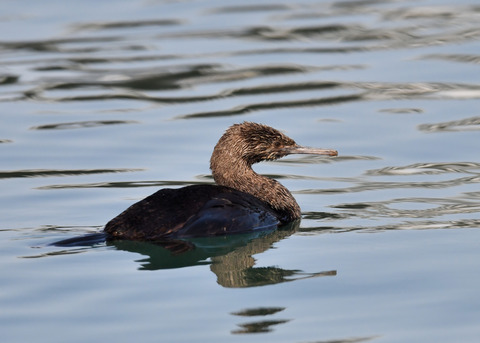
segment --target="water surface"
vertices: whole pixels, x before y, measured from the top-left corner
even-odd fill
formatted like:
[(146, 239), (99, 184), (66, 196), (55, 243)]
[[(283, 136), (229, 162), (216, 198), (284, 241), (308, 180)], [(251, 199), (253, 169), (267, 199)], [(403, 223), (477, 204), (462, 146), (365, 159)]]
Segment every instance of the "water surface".
[[(113, 4), (87, 1), (64, 4), (48, 0), (4, 3), (0, 16), (0, 173), (1, 335), (4, 342), (78, 342), (104, 340), (158, 342), (364, 342), (477, 342), (480, 331), (480, 277), (480, 203), (479, 116), (480, 7), (473, 1), (297, 1), (285, 3), (270, 1), (117, 1)], [(302, 208), (303, 220), (276, 232), (195, 240), (182, 252), (146, 243), (130, 242), (100, 243), (90, 247), (53, 248), (49, 243), (101, 230), (106, 222), (131, 204), (161, 188), (213, 182), (208, 167), (212, 148), (227, 126), (246, 120), (264, 123), (280, 129), (303, 145), (338, 149), (339, 157), (295, 156), (255, 166), (257, 172), (277, 179), (290, 189)]]

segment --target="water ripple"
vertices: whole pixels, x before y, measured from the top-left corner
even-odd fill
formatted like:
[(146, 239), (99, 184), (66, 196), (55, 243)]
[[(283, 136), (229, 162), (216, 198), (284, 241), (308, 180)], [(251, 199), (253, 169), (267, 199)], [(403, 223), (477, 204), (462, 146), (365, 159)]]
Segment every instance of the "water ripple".
[[(190, 66), (190, 70), (174, 71), (153, 75), (140, 72), (130, 74), (96, 76), (83, 82), (77, 78), (73, 81), (53, 79), (43, 84), (24, 92), (24, 97), (41, 101), (69, 102), (74, 101), (89, 101), (115, 99), (127, 99), (170, 104), (195, 102), (262, 94), (276, 94), (317, 90), (342, 90), (348, 92), (344, 95), (262, 103), (249, 103), (225, 110), (194, 113), (176, 116), (180, 119), (237, 115), (267, 109), (318, 106), (354, 101), (416, 99), (480, 99), (480, 85), (443, 83), (399, 83), (315, 81), (278, 84), (265, 84), (258, 86), (228, 89), (221, 89), (217, 94), (186, 96), (160, 96), (147, 92), (164, 90), (185, 89), (204, 84), (261, 78), (272, 75), (307, 72), (308, 67), (291, 65), (292, 66), (277, 66), (259, 67), (242, 70), (219, 70), (213, 66)], [(474, 122), (460, 123), (455, 126), (466, 126), (477, 125), (477, 117), (473, 117)], [(69, 95), (55, 96), (55, 91), (68, 91)], [(109, 93), (98, 91), (105, 88)], [(81, 94), (75, 94), (75, 90), (80, 90)], [(85, 90), (89, 90), (89, 94), (85, 94)], [(414, 112), (422, 111), (415, 108)], [(424, 131), (424, 126), (419, 127)]]
[(366, 171), (365, 175), (410, 175), (433, 174), (456, 173), (471, 173), (480, 175), (480, 163), (474, 162), (444, 162), (442, 163), (438, 162), (436, 163), (417, 163), (405, 166), (385, 167), (385, 168), (370, 170)]
[(85, 23), (74, 25), (72, 25), (72, 32), (89, 31), (110, 30), (115, 29), (132, 28), (150, 26), (167, 26), (180, 25), (183, 21), (176, 19), (152, 19), (150, 20), (143, 20), (121, 21), (99, 22)]
[(418, 126), (419, 131), (432, 132), (444, 132), (461, 131), (465, 131), (480, 130), (480, 117), (476, 116), (476, 117), (467, 118), (459, 120), (450, 121), (431, 124), (422, 124)]
[(62, 123), (48, 124), (37, 126), (29, 128), (32, 130), (53, 130), (51, 129), (58, 130), (70, 129), (89, 128), (110, 125), (127, 124), (138, 123), (137, 121), (127, 120), (105, 120), (101, 121), (84, 121), (78, 122)]
[[(389, 218), (432, 218), (446, 215), (459, 214), (476, 213), (480, 211), (480, 203), (478, 201), (467, 201), (463, 198), (459, 199), (451, 198), (415, 198), (401, 198), (378, 202), (369, 202), (342, 204), (333, 206), (334, 208), (346, 210), (352, 215), (362, 218), (380, 218), (384, 217)], [(407, 206), (407, 209), (402, 209), (394, 206), (399, 205)], [(426, 209), (417, 209), (426, 206), (430, 207)]]
[(421, 59), (434, 59), (457, 62), (466, 63), (480, 64), (480, 56), (478, 55), (460, 54), (431, 54), (427, 55), (424, 55), (418, 58)]
[(310, 227), (303, 227), (299, 229), (297, 234), (304, 235), (312, 235), (330, 233), (339, 233), (357, 231), (374, 233), (378, 232), (394, 230), (427, 230), (436, 229), (434, 230), (443, 229), (477, 229), (480, 224), (480, 220), (474, 219), (451, 220), (441, 221), (437, 221), (429, 219), (431, 220), (407, 221), (403, 221), (395, 223), (383, 225), (373, 225), (363, 226), (359, 225), (353, 226), (346, 225), (339, 227), (326, 226)]
[(81, 175), (98, 174), (113, 173), (132, 172), (141, 171), (144, 169), (130, 169), (120, 168), (118, 169), (90, 169), (66, 170), (44, 169), (13, 170), (9, 171), (0, 171), (0, 179), (19, 178), (45, 177), (60, 176), (74, 176)]
[(6, 74), (8, 75), (0, 75), (0, 85), (3, 85), (12, 84), (17, 82), (19, 78), (19, 76), (15, 75), (10, 75)]
[(354, 101), (357, 101), (363, 97), (358, 94), (353, 94), (349, 95), (337, 96), (331, 97), (317, 98), (301, 100), (283, 101), (263, 103), (251, 104), (239, 106), (226, 110), (195, 113), (175, 117), (177, 119), (204, 118), (222, 116), (228, 116), (239, 115), (249, 113), (254, 111), (285, 108), (301, 107), (325, 105), (337, 104)]
[[(151, 102), (180, 103), (214, 100), (218, 98), (254, 94), (277, 87), (276, 92), (289, 92), (298, 90), (307, 85), (317, 89), (314, 82), (283, 84), (283, 91), (276, 85), (262, 84), (256, 88), (220, 89), (215, 94), (168, 97), (149, 93), (155, 91), (180, 89), (186, 90), (199, 85), (260, 78), (293, 73), (311, 74), (322, 69), (317, 66), (279, 64), (275, 66), (251, 65), (244, 68), (210, 62), (231, 56), (300, 54), (321, 54), (365, 52), (449, 44), (480, 39), (480, 30), (477, 23), (480, 16), (479, 6), (422, 6), (386, 7), (375, 1), (310, 4), (267, 4), (213, 7), (202, 15), (209, 16), (260, 12), (273, 13), (268, 25), (201, 30), (191, 29), (187, 21), (175, 18), (88, 22), (73, 24), (65, 37), (24, 41), (0, 41), (0, 51), (7, 53), (0, 60), (1, 66), (23, 65), (39, 72), (42, 77), (36, 80), (35, 87), (0, 100), (5, 101), (24, 97), (41, 101), (85, 101), (119, 99), (132, 99)], [(322, 81), (333, 84), (339, 89), (361, 91), (347, 101), (442, 98), (461, 99), (480, 99), (480, 86), (476, 84), (446, 83), (399, 83)], [(207, 49), (184, 50), (180, 53), (156, 53), (157, 48), (172, 40), (184, 39), (187, 45), (206, 39), (240, 40), (272, 42), (259, 47), (237, 46), (211, 51)], [(179, 118), (191, 118), (225, 116), (272, 108), (302, 106), (315, 106), (343, 99), (320, 97), (317, 99), (275, 103), (245, 104), (236, 108), (212, 112), (188, 113)], [(337, 18), (352, 12), (378, 18), (377, 22), (367, 25), (360, 22), (333, 21), (322, 24), (299, 24), (298, 19), (319, 18)], [(458, 62), (478, 63), (479, 57), (474, 54), (424, 54), (418, 59), (439, 59)], [(16, 73), (0, 76), (0, 85), (19, 84), (27, 86)], [(10, 54), (25, 50), (38, 52), (33, 57), (9, 58)], [(323, 70), (365, 68), (369, 66), (340, 64)], [(130, 66), (171, 61), (177, 64), (136, 68)], [(99, 65), (112, 65), (116, 63), (125, 63), (122, 68), (93, 68)], [(122, 35), (102, 35), (104, 31), (114, 32), (121, 29)], [(134, 28), (150, 27), (158, 31), (138, 31)], [(53, 76), (60, 71), (74, 71), (61, 77)], [(281, 44), (281, 42), (308, 42), (308, 44)], [(56, 94), (57, 90), (67, 91), (60, 96)], [(142, 40), (148, 40), (152, 46), (147, 46)], [(80, 89), (88, 94), (77, 94)]]
[(84, 183), (78, 184), (72, 184), (50, 185), (38, 187), (36, 189), (44, 190), (63, 189), (88, 188), (127, 188), (150, 187), (176, 187), (192, 185), (201, 184), (210, 184), (213, 182), (195, 181), (154, 181), (142, 180), (140, 181), (129, 181), (107, 182)]
[(228, 6), (218, 7), (209, 11), (209, 13), (213, 14), (230, 13), (260, 12), (275, 11), (279, 11), (286, 10), (292, 7), (288, 5), (282, 4), (258, 4), (254, 5), (248, 5), (232, 6)]
[[(341, 188), (317, 189), (310, 189), (298, 190), (294, 193), (303, 194), (309, 194), (350, 193), (354, 193), (370, 191), (383, 191), (387, 189), (407, 189), (411, 188), (426, 189), (441, 189), (464, 185), (480, 183), (480, 178), (479, 174), (474, 176), (462, 177), (449, 180), (436, 181), (408, 182), (394, 181), (390, 182), (374, 181), (369, 180), (367, 181), (358, 180), (355, 185)], [(334, 177), (331, 181), (335, 181)]]

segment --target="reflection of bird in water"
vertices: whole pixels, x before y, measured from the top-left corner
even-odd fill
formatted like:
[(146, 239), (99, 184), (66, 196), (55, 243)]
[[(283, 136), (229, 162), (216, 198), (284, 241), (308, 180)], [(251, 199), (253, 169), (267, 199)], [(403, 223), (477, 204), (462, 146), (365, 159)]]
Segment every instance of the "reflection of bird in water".
[(233, 233), (238, 233), (275, 228), (300, 218), (300, 208), (291, 193), (277, 181), (256, 173), (251, 169), (252, 164), (266, 160), (274, 160), (290, 154), (314, 154), (336, 156), (336, 150), (301, 147), (284, 134), (268, 126), (249, 122), (230, 126), (214, 148), (210, 163), (211, 170), (217, 185), (196, 185), (175, 189), (163, 189), (136, 203), (106, 224), (104, 231), (110, 239), (148, 240), (153, 241), (178, 238), (221, 235)]
[(212, 263), (210, 267), (211, 271), (217, 275), (217, 283), (224, 287), (232, 288), (264, 286), (303, 279), (324, 276), (336, 276), (336, 270), (309, 273), (298, 270), (283, 269), (277, 266), (255, 267), (255, 260), (252, 255), (261, 253), (271, 248), (275, 242), (279, 241), (291, 235), (298, 229), (299, 220), (283, 228), (263, 237), (252, 240), (249, 243), (223, 255), (211, 257)]
[(120, 250), (128, 251), (143, 255), (142, 259), (135, 261), (140, 264), (139, 270), (154, 270), (187, 267), (189, 266), (210, 264), (210, 269), (217, 277), (217, 283), (223, 287), (234, 288), (242, 288), (269, 285), (309, 278), (324, 276), (336, 276), (336, 270), (309, 273), (298, 270), (283, 269), (277, 266), (255, 267), (255, 260), (252, 255), (264, 252), (271, 248), (273, 244), (293, 234), (299, 228), (299, 221), (295, 221), (277, 230), (225, 236), (176, 239), (156, 243), (122, 240), (116, 240), (106, 243)]

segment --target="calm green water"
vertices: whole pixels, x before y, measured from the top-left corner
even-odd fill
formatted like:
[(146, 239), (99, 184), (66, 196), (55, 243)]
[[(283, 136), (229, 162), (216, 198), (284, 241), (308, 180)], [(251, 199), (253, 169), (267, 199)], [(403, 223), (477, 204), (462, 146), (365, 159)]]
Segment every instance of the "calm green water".
[[(480, 6), (474, 1), (237, 1), (165, 1), (46, 1), (3, 2), (0, 13), (0, 340), (4, 342), (250, 342), (477, 342), (480, 335), (480, 82)], [(304, 212), (301, 223), (256, 237), (241, 236), (194, 240), (197, 249), (177, 255), (152, 244), (129, 242), (103, 243), (91, 247), (61, 248), (48, 245), (54, 241), (101, 230), (105, 223), (131, 204), (161, 188), (213, 182), (208, 167), (212, 148), (227, 126), (246, 120), (260, 122), (279, 128), (300, 144), (337, 149), (340, 157), (296, 156), (256, 166), (257, 172), (277, 178), (293, 192)]]

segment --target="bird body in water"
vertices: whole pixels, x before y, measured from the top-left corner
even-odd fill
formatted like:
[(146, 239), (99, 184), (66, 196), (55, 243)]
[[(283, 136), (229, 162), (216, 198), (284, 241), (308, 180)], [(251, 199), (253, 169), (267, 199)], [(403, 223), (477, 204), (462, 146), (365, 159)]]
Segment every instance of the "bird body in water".
[(290, 154), (314, 154), (336, 156), (336, 150), (301, 147), (293, 140), (277, 130), (265, 125), (249, 122), (245, 122), (229, 127), (215, 147), (211, 158), (210, 165), (216, 185), (194, 185), (176, 189), (163, 189), (134, 204), (106, 224), (104, 230), (109, 239), (122, 239), (152, 241), (162, 241), (175, 238), (210, 236), (238, 233), (243, 233), (274, 228), (300, 218), (301, 214), (299, 206), (290, 192), (276, 180), (255, 173), (251, 167), (255, 163), (267, 160), (275, 160)]

